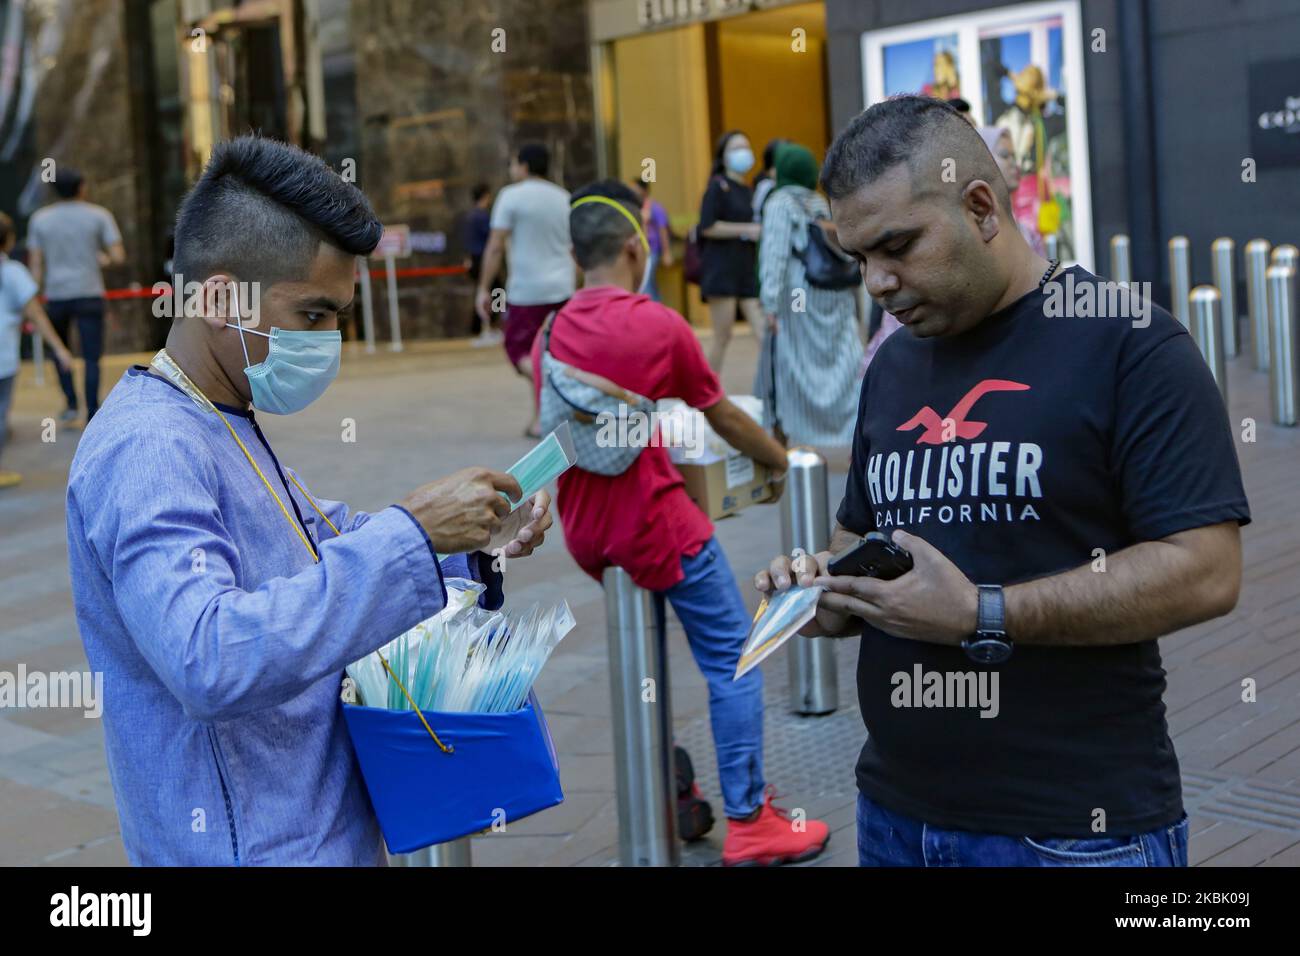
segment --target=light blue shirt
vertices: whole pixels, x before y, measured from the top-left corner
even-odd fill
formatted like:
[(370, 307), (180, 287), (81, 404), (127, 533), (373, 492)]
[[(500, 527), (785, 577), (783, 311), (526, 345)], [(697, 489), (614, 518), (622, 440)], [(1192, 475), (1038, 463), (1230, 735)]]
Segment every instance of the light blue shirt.
[(12, 377), (18, 373), (19, 365), (22, 312), (38, 291), (37, 283), (24, 265), (0, 253), (0, 379)]
[[(71, 467), (66, 505), (69, 557), (76, 616), (90, 667), (103, 674), (106, 753), (127, 855), (135, 865), (373, 865), (385, 862), (381, 836), (343, 720), (339, 694), (344, 667), (445, 607), (443, 575), (478, 578), (483, 564), (459, 554), (438, 563), (428, 536), (410, 514), (396, 505), (369, 515), (317, 497), (317, 504), (343, 534), (336, 538), (281, 470), (249, 413), (219, 405), (289, 510), (298, 513), (321, 558), (316, 564), (218, 416), (200, 408), (175, 385), (136, 366), (126, 372), (84, 432)], [(499, 577), (490, 573), (493, 604), (500, 602)]]

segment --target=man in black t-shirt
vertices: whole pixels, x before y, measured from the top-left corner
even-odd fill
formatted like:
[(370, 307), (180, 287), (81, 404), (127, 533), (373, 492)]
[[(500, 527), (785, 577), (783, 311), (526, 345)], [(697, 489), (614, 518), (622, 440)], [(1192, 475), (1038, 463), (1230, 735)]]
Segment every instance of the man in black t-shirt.
[[(1239, 529), (1250, 517), (1225, 408), (1209, 371), (1183, 326), (1165, 312), (1077, 267), (1063, 270), (1034, 254), (1014, 225), (1006, 185), (978, 133), (947, 106), (925, 97), (898, 97), (861, 113), (833, 143), (822, 172), (841, 246), (858, 260), (869, 294), (908, 328), (884, 343), (863, 380), (850, 472), (829, 552), (794, 560), (779, 556), (755, 581), (759, 590), (825, 585), (809, 634), (862, 635), (858, 673), (859, 703), (869, 735), (857, 766), (860, 861), (865, 865), (1187, 865), (1186, 816), (1162, 698), (1166, 682), (1156, 638), (1232, 611), (1242, 578)], [(894, 580), (827, 575), (828, 557), (876, 530), (911, 553), (915, 567)]]

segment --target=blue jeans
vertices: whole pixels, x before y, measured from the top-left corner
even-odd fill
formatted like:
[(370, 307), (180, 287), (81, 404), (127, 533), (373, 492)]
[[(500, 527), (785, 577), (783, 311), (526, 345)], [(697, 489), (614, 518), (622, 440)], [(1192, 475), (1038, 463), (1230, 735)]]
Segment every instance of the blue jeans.
[(859, 865), (863, 867), (891, 866), (934, 867), (982, 866), (1029, 867), (1085, 866), (1092, 867), (1186, 867), (1188, 863), (1188, 817), (1184, 814), (1178, 823), (1139, 835), (1090, 838), (1022, 837), (938, 828), (885, 808), (859, 793), (857, 816)]
[[(71, 325), (74, 320), (79, 333), (81, 353), (84, 364), (84, 389), (86, 402), (87, 420), (97, 412), (99, 404), (100, 359), (103, 347), (104, 299), (95, 297), (47, 301), (46, 306), (48, 317), (65, 346), (70, 343), (69, 334)], [(79, 407), (71, 372), (60, 368), (51, 350), (48, 354), (55, 367), (68, 409), (74, 411)]]
[(17, 375), (0, 378), (0, 452), (2, 452), (6, 443), (8, 435), (8, 418), (14, 385)]
[(763, 803), (765, 784), (762, 765), (763, 686), (761, 669), (755, 668), (738, 681), (732, 680), (750, 627), (750, 618), (724, 552), (714, 536), (695, 556), (681, 559), (685, 578), (668, 590), (654, 594), (656, 622), (661, 634), (665, 632), (665, 597), (682, 623), (691, 651), (708, 685), (710, 717), (726, 816), (735, 818), (746, 817)]

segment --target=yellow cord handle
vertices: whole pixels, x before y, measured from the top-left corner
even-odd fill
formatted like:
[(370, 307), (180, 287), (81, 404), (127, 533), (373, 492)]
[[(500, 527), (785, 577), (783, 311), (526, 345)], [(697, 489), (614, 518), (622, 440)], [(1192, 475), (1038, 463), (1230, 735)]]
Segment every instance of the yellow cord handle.
[(443, 752), (449, 754), (454, 752), (454, 748), (443, 743), (432, 729), (423, 715), (400, 680), (392, 670), (389, 664), (382, 654), (377, 649), (376, 653), (388, 674), (394, 681), (402, 692), (412, 709), (417, 715), (434, 741)]

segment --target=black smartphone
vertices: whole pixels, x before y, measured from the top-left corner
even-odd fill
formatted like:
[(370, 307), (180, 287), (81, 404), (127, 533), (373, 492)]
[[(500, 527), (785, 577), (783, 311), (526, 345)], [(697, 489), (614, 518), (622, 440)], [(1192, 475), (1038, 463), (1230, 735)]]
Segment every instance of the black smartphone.
[(827, 565), (830, 575), (867, 576), (887, 580), (895, 579), (913, 568), (913, 561), (909, 552), (891, 543), (885, 534), (878, 532), (870, 532), (858, 542), (833, 557)]

